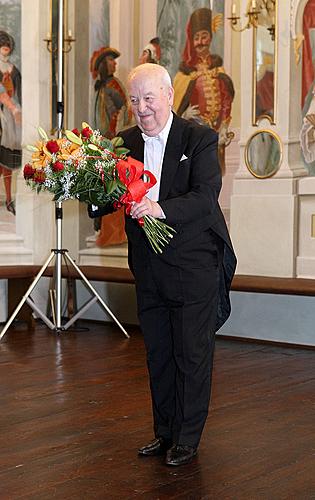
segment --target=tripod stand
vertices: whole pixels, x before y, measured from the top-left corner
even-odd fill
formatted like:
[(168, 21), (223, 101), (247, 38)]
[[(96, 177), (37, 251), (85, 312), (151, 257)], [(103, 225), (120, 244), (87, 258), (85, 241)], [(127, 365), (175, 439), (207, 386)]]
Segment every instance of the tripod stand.
[[(10, 317), (0, 334), (0, 341), (25, 303), (30, 306), (49, 328), (57, 332), (66, 330), (91, 306), (98, 301), (117, 324), (127, 338), (129, 338), (129, 335), (109, 308), (68, 253), (68, 250), (62, 248), (62, 204), (58, 201), (55, 208), (56, 216), (56, 248), (51, 250), (51, 253), (36, 276), (34, 280)], [(62, 257), (72, 265), (78, 273), (86, 286), (90, 290), (94, 296), (83, 305), (75, 315), (62, 325), (61, 311), (62, 305)], [(55, 267), (56, 296), (55, 309), (53, 316), (53, 322), (47, 317), (33, 301), (30, 296), (45, 271), (54, 257), (56, 258)]]
[[(67, 250), (62, 248), (62, 225), (63, 211), (61, 202), (55, 202), (55, 209), (56, 231), (56, 248), (51, 250), (51, 254), (47, 259), (13, 313), (5, 325), (0, 335), (0, 341), (8, 329), (22, 307), (24, 303), (27, 303), (45, 323), (49, 328), (58, 332), (66, 330), (93, 304), (98, 301), (117, 324), (128, 339), (129, 335), (76, 264), (70, 256)], [(63, 325), (61, 321), (62, 297), (62, 257), (74, 267), (87, 287), (92, 293), (94, 297), (84, 304), (81, 308), (68, 322)], [(56, 258), (55, 267), (56, 296), (53, 318), (54, 323), (45, 315), (33, 301), (30, 296), (44, 272), (54, 257)], [(63, 117), (64, 113), (63, 94), (63, 59), (64, 49), (63, 26), (64, 4), (63, 0), (58, 0), (58, 45), (57, 49), (58, 57), (58, 62), (57, 101), (57, 113), (58, 137), (62, 137)]]

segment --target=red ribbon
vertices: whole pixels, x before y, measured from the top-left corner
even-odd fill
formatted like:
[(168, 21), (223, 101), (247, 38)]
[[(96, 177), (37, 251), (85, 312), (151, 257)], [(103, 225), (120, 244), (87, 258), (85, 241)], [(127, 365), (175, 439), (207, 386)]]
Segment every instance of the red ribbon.
[[(117, 164), (116, 167), (120, 181), (126, 186), (126, 192), (121, 197), (119, 201), (126, 206), (126, 212), (128, 216), (130, 213), (133, 201), (139, 203), (149, 190), (153, 186), (157, 183), (156, 179), (152, 173), (144, 169), (143, 163), (131, 157), (127, 157), (127, 161), (120, 159)], [(145, 182), (142, 177), (145, 174), (149, 179), (149, 181)], [(138, 221), (140, 225), (144, 225), (140, 218)]]

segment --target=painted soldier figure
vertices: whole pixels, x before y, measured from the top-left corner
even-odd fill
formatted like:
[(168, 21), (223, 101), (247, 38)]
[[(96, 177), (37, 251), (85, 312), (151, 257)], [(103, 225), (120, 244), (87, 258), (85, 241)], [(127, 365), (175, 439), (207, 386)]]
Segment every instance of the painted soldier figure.
[[(93, 126), (100, 131), (102, 135), (110, 139), (116, 136), (118, 132), (130, 124), (132, 116), (128, 103), (126, 91), (121, 81), (114, 76), (116, 68), (116, 59), (120, 56), (120, 52), (114, 48), (108, 47), (103, 47), (93, 53), (90, 63), (90, 70), (95, 81), (95, 86), (94, 121)], [(126, 241), (126, 235), (124, 229), (124, 215), (123, 210), (119, 210), (107, 218), (99, 218), (95, 220), (94, 229), (100, 231), (96, 240), (96, 245), (101, 247), (120, 244)]]
[(212, 11), (207, 8), (201, 8), (193, 12), (186, 27), (187, 38), (182, 60), (174, 80), (174, 109), (178, 115), (203, 125), (208, 126), (219, 133), (219, 152), (222, 166), (224, 162), (224, 149), (230, 142), (234, 134), (228, 130), (231, 119), (231, 109), (234, 96), (234, 89), (232, 80), (225, 72), (222, 59), (219, 55), (211, 54), (210, 49), (213, 31), (217, 30), (221, 22), (219, 16), (212, 17)]

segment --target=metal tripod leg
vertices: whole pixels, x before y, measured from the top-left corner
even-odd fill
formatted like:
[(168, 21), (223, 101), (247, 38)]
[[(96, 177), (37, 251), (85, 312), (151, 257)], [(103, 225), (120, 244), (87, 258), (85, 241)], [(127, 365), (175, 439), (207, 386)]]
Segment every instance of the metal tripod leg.
[[(127, 338), (131, 338), (121, 324), (93, 287), (77, 265), (69, 255), (67, 250), (62, 248), (62, 220), (63, 214), (61, 202), (56, 202), (55, 206), (56, 230), (56, 247), (51, 253), (18, 305), (1, 332), (0, 337), (0, 341), (6, 332), (16, 316), (25, 302), (36, 312), (49, 328), (58, 331), (62, 331), (67, 329), (71, 325), (94, 303), (98, 300), (103, 307), (116, 323)], [(61, 321), (62, 317), (62, 256), (69, 261), (76, 270), (85, 284), (93, 294), (95, 296), (79, 310), (74, 317), (69, 320), (64, 326)], [(55, 270), (55, 276), (56, 298), (53, 314), (54, 323), (47, 317), (29, 297), (33, 290), (54, 256), (56, 257)]]
[[(2, 330), (0, 336), (0, 341), (8, 329), (22, 307), (25, 302), (27, 302), (29, 306), (33, 308), (32, 301), (28, 300), (28, 298), (37, 284), (44, 272), (55, 255), (55, 252), (51, 252), (50, 256), (49, 256), (44, 264), (36, 276), (34, 280), (21, 300)], [(49, 327), (54, 326), (46, 316), (42, 315), (42, 318)]]
[[(131, 338), (118, 320), (103, 300), (79, 268), (70, 256), (66, 250), (63, 257), (68, 260), (76, 270), (86, 285), (94, 295), (106, 311), (109, 314), (119, 327), (127, 338)], [(80, 309), (75, 316), (66, 323), (63, 328), (66, 329), (83, 314), (89, 306), (97, 300), (93, 299)]]

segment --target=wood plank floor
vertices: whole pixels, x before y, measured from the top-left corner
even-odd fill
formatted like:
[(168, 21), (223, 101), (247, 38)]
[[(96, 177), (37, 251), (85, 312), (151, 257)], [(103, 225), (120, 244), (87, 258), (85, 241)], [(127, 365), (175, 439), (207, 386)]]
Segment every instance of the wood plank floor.
[(33, 500), (60, 499), (190, 499), (247, 499), (296, 500), (315, 499), (315, 351), (309, 350), (247, 343), (223, 339), (217, 339), (212, 407), (200, 447), (198, 458), (192, 464), (178, 468), (167, 468), (161, 458), (138, 458), (136, 448), (151, 439), (151, 411), (142, 338), (137, 328), (129, 329), (132, 338), (127, 341), (116, 327), (89, 323), (80, 323), (88, 329), (58, 335), (38, 324), (34, 333), (28, 333), (23, 325), (9, 331), (0, 345), (0, 500), (29, 499)]

